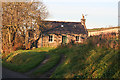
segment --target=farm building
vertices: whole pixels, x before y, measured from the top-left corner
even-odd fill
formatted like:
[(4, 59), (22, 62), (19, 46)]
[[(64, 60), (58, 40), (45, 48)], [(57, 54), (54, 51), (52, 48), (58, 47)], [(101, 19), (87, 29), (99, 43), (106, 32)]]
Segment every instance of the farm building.
[(51, 28), (43, 32), (43, 33), (39, 39), (37, 44), (39, 49), (40, 46), (41, 47), (56, 47), (62, 44), (66, 44), (71, 42), (78, 43), (82, 43), (85, 38), (87, 38), (88, 34), (88, 32), (86, 28), (84, 16), (83, 16), (81, 20), (81, 22), (71, 22), (55, 21), (44, 21), (45, 24), (49, 24), (49, 25)]

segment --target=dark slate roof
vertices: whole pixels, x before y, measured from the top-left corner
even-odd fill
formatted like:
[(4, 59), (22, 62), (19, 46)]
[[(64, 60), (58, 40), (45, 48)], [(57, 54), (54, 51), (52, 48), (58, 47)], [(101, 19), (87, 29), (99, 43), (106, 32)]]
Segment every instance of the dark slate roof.
[[(44, 31), (44, 33), (51, 34), (64, 34), (71, 33), (74, 34), (72, 33), (77, 34), (87, 34), (88, 32), (87, 31), (81, 23), (82, 22), (69, 22), (55, 21), (45, 21), (45, 23), (49, 25), (50, 26), (51, 26), (48, 30)], [(62, 27), (60, 26), (63, 25)]]

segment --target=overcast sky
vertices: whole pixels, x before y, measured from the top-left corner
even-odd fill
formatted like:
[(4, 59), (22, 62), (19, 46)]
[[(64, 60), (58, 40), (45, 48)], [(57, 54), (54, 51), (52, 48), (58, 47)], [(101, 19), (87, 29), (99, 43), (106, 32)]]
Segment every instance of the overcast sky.
[(87, 28), (95, 28), (102, 27), (117, 26), (118, 24), (118, 1), (120, 0), (41, 0), (44, 2), (48, 9), (50, 14), (48, 18), (46, 19), (48, 20), (61, 21), (65, 21), (80, 22), (81, 17), (82, 19), (82, 14), (87, 14), (86, 19), (86, 24)]

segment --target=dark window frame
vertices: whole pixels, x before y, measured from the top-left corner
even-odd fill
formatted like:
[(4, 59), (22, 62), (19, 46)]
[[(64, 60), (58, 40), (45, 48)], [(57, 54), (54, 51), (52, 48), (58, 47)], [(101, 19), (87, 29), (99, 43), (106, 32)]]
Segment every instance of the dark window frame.
[(49, 35), (49, 42), (53, 42), (54, 40), (53, 39), (53, 35)]
[(62, 36), (62, 44), (66, 44), (67, 42), (67, 36)]
[(76, 36), (76, 40), (77, 42), (81, 39), (80, 38), (79, 36)]

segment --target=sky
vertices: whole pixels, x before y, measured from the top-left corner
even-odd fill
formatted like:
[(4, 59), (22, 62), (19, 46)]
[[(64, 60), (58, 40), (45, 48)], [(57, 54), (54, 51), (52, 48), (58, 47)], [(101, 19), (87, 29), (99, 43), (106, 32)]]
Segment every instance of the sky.
[(111, 27), (118, 26), (118, 1), (120, 0), (42, 0), (47, 7), (48, 11), (49, 11), (49, 15), (47, 19), (45, 20), (56, 21), (64, 21), (77, 22), (81, 22), (82, 14), (87, 15), (86, 17), (85, 15), (86, 21), (86, 25), (88, 29), (95, 28), (107, 27)]

